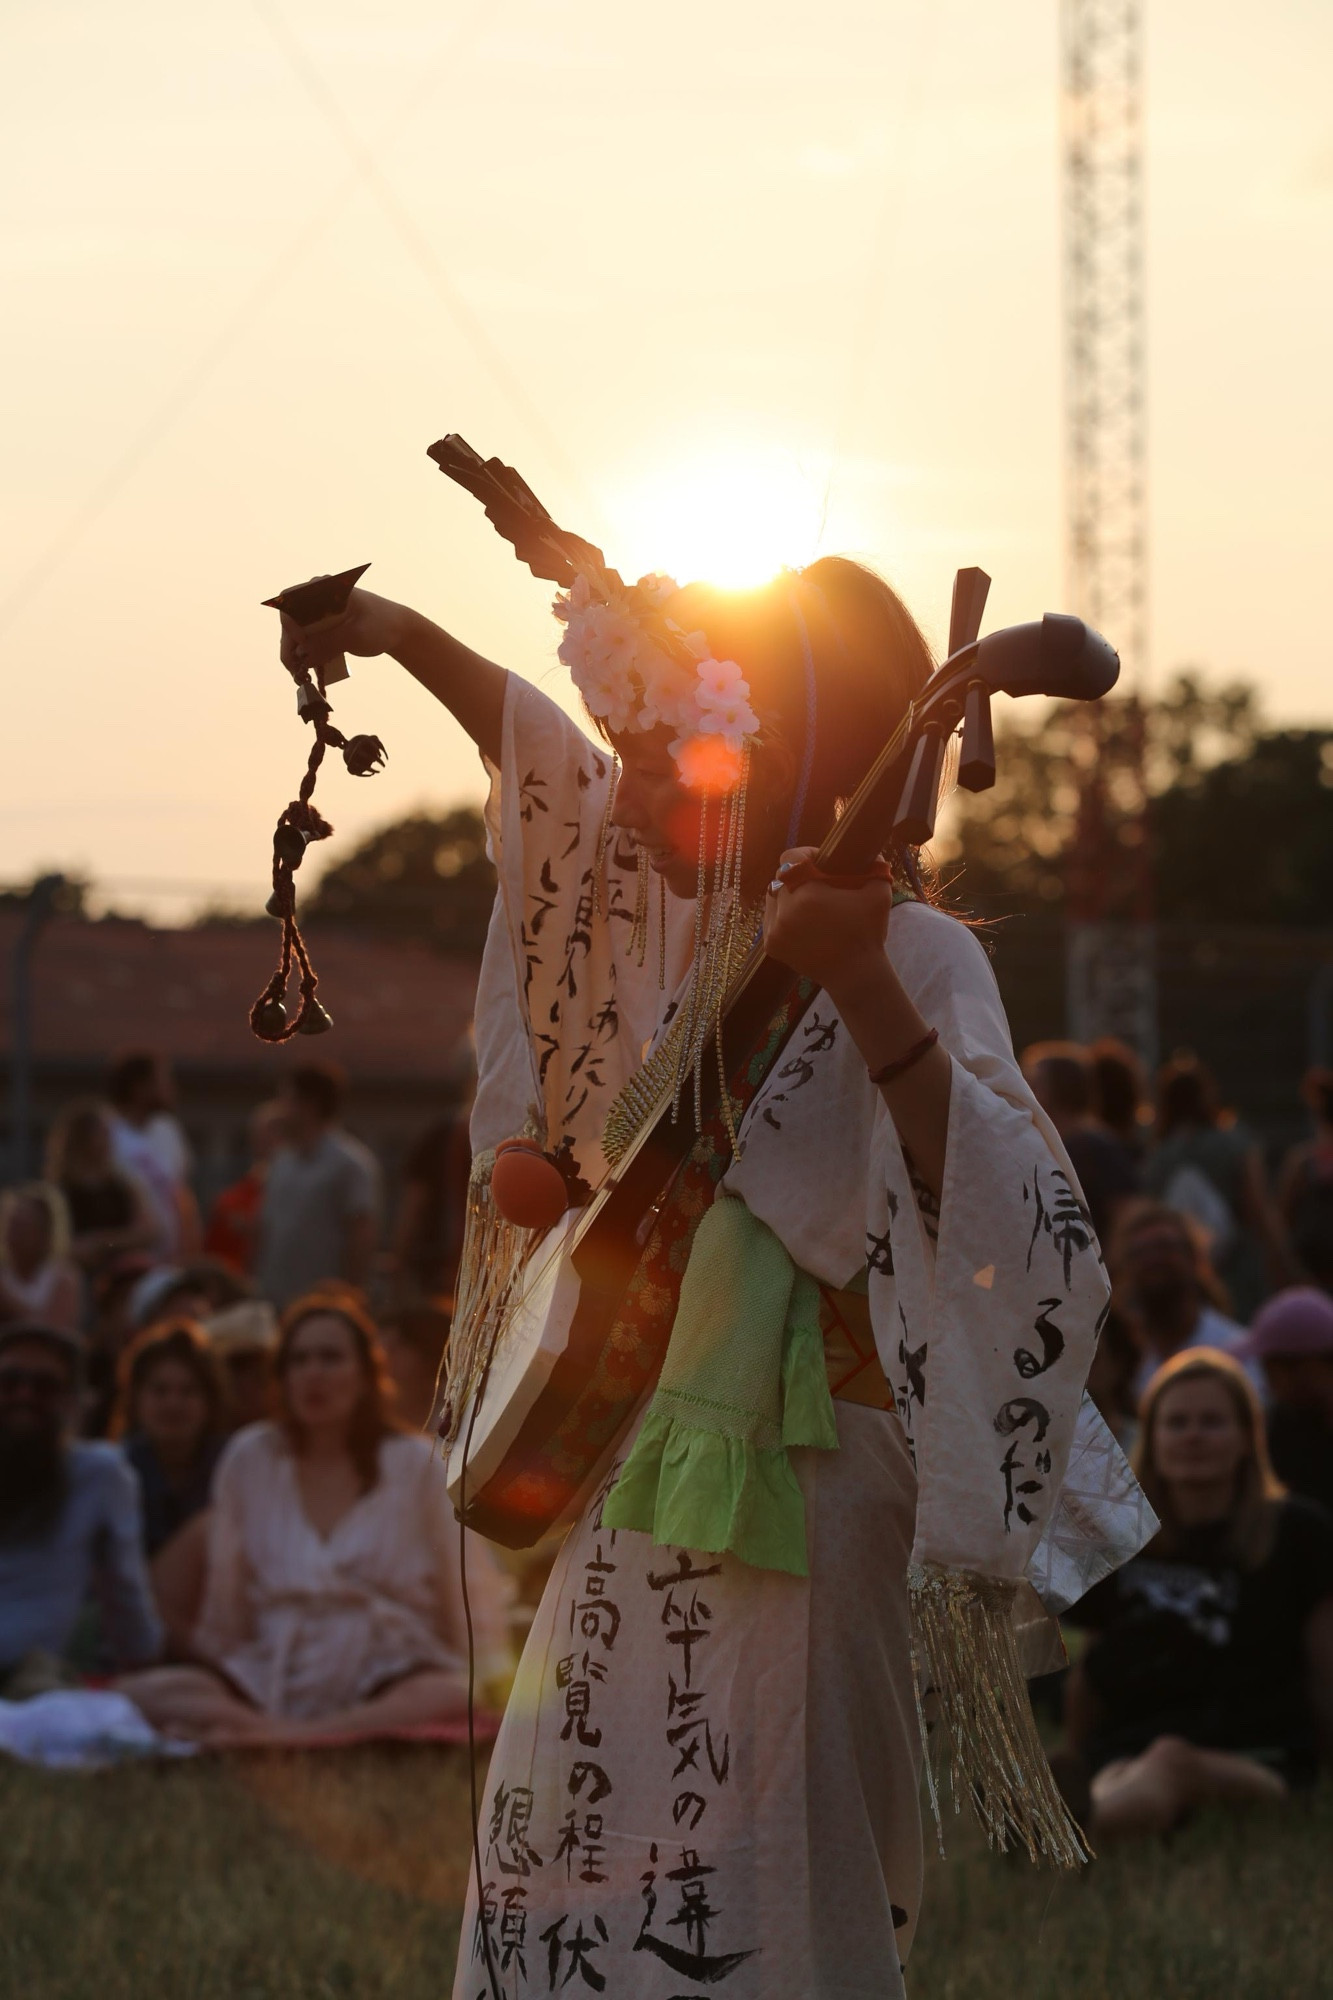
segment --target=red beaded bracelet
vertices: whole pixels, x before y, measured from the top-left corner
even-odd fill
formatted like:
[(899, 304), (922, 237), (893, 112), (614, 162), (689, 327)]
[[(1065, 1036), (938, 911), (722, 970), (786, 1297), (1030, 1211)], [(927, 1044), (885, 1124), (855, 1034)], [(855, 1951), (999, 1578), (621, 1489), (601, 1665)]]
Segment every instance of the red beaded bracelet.
[(870, 1080), (876, 1087), (882, 1087), (895, 1081), (914, 1067), (935, 1046), (939, 1038), (939, 1028), (933, 1028), (900, 1058), (887, 1064), (877, 1071), (870, 1073)]

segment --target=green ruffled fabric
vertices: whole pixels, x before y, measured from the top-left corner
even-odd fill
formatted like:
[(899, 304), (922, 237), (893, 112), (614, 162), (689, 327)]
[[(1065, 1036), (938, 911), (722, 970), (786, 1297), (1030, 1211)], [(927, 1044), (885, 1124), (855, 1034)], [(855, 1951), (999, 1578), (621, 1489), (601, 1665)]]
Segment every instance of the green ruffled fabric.
[(807, 1575), (804, 1500), (787, 1452), (792, 1446), (838, 1449), (837, 1428), (825, 1369), (818, 1285), (794, 1264), (778, 1238), (737, 1198), (719, 1194), (694, 1236), (662, 1375), (640, 1432), (602, 1511), (608, 1527), (640, 1529), (657, 1543), (731, 1554), (754, 1566)]

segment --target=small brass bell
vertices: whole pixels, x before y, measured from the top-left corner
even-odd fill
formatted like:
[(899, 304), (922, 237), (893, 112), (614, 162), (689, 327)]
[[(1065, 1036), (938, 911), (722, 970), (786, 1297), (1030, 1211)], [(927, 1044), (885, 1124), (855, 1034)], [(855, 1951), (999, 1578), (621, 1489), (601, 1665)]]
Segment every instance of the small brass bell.
[(297, 1032), (302, 1035), (317, 1035), (329, 1031), (334, 1025), (333, 1018), (319, 1001), (312, 996), (308, 1001), (302, 1015)]
[(272, 892), (265, 905), (265, 913), (271, 917), (281, 921), (289, 914), (294, 905), (294, 895), (290, 884), (285, 884)]
[(275, 856), (292, 868), (298, 867), (303, 859), (308, 838), (303, 830), (286, 821), (276, 827), (273, 844)]
[(352, 737), (343, 747), (344, 762), (349, 773), (354, 776), (361, 777), (375, 774), (387, 760), (387, 753), (380, 739), (375, 735), (363, 734)]
[(254, 1017), (255, 1032), (266, 1040), (280, 1040), (287, 1023), (286, 1009), (281, 999), (270, 997), (262, 1002), (256, 1010)]

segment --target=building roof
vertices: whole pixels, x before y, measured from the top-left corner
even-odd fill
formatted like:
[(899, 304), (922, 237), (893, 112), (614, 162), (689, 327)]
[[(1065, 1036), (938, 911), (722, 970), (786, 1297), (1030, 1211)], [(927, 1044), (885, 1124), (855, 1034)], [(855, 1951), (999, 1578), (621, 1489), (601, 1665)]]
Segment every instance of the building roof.
[[(257, 1041), (248, 1025), (249, 1009), (276, 965), (280, 932), (276, 924), (157, 929), (137, 921), (54, 919), (41, 933), (32, 958), (31, 1034), (35, 1059), (88, 1066), (133, 1048), (154, 1048), (179, 1065), (229, 1071), (315, 1058), (337, 1061), (351, 1076), (448, 1078), (455, 1074), (473, 1012), (478, 970), (476, 963), (350, 931), (319, 927), (309, 939), (323, 1001), (336, 1023), (331, 1033), (273, 1049)], [(12, 982), (6, 975), (23, 919), (21, 911), (0, 912), (0, 1049), (12, 1046)]]

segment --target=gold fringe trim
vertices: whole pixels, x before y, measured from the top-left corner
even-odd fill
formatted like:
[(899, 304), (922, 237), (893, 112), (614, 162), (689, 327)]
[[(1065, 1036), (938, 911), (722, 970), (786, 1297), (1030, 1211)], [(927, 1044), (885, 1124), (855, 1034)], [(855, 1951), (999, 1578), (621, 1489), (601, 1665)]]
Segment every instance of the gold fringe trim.
[[(516, 1285), (538, 1233), (505, 1220), (495, 1208), (490, 1191), (494, 1149), (475, 1155), (468, 1186), (467, 1209), (451, 1330), (437, 1386), (438, 1434), (446, 1447), (455, 1443), (465, 1413), (482, 1382), (491, 1357), (507, 1323)], [(538, 1136), (535, 1121), (529, 1121), (523, 1135)]]
[[(618, 1166), (643, 1130), (654, 1123), (669, 1107), (678, 1107), (683, 1086), (702, 1058), (705, 1048), (720, 1036), (720, 1023), (730, 989), (750, 958), (759, 914), (744, 906), (730, 917), (714, 950), (705, 956), (702, 972), (696, 962), (695, 981), (707, 990), (702, 1000), (687, 994), (660, 1045), (626, 1081), (608, 1108), (602, 1136), (603, 1153), (610, 1167)], [(724, 1111), (734, 1150), (736, 1105), (726, 1091)], [(719, 1078), (723, 1068), (718, 1050)]]
[[(1025, 1847), (1032, 1861), (1075, 1868), (1092, 1858), (1092, 1851), (1057, 1790), (1033, 1717), (1012, 1618), (1015, 1584), (964, 1572), (913, 1564), (908, 1573), (912, 1620), (914, 1682), (928, 1786), (942, 1855), (944, 1851), (940, 1806), (943, 1766), (947, 1767), (955, 1814), (961, 1811), (961, 1796), (968, 1795), (993, 1847), (1004, 1850), (1013, 1843)], [(925, 1722), (928, 1707), (939, 1731), (939, 1746), (933, 1753)]]
[[(721, 1110), (733, 1153), (739, 1153), (734, 1106), (724, 1072), (722, 1021), (731, 989), (752, 953), (762, 917), (762, 903), (749, 903), (741, 893), (751, 751), (743, 748), (737, 784), (717, 799), (714, 850), (711, 862), (709, 833), (712, 799), (705, 797), (701, 806), (692, 974), (668, 1033), (652, 1056), (631, 1076), (614, 1099), (604, 1124), (603, 1153), (613, 1169), (626, 1156), (641, 1132), (670, 1104), (675, 1119), (687, 1089), (691, 1089), (696, 1130), (700, 1128), (704, 1062), (715, 1058), (721, 1092)], [(630, 947), (644, 964), (649, 908), (648, 878), (642, 871)], [(659, 987), (665, 984), (666, 925), (665, 886), (660, 885), (659, 926)]]

